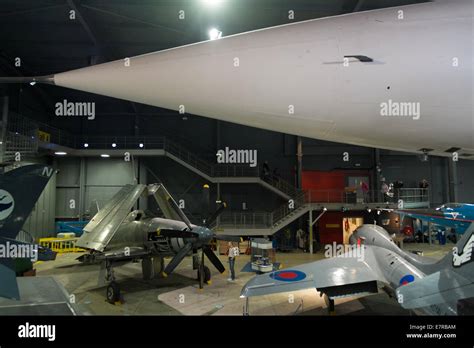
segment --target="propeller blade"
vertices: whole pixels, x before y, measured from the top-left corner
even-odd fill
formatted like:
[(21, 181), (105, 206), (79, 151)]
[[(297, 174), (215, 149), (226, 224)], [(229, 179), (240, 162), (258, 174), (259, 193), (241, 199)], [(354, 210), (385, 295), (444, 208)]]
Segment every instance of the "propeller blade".
[(173, 272), (174, 270), (181, 262), (186, 256), (192, 248), (192, 243), (187, 243), (184, 247), (180, 249), (178, 253), (174, 256), (170, 262), (166, 267), (163, 273), (163, 277), (164, 275), (165, 277)]
[(216, 211), (210, 216), (206, 220), (206, 227), (209, 227), (217, 218), (223, 211), (227, 206), (228, 205), (224, 202), (222, 202), (222, 203)]
[(217, 256), (212, 250), (209, 246), (205, 245), (204, 247), (203, 245), (203, 251), (207, 257), (217, 270), (221, 273), (222, 273), (225, 271), (225, 267)]
[(221, 235), (215, 234), (215, 236), (216, 240), (220, 240), (234, 242), (243, 242), (243, 238), (239, 236), (225, 235)]
[(168, 229), (158, 229), (157, 231), (157, 235), (160, 236), (171, 238), (197, 238), (199, 235), (197, 233), (189, 231), (176, 230)]

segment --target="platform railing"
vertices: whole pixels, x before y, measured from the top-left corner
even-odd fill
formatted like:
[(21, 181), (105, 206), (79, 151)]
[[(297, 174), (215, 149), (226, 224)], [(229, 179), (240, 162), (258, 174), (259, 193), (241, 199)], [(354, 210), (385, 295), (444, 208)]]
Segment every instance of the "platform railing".
[(399, 199), (407, 203), (420, 202), (429, 202), (429, 189), (409, 188), (395, 190), (393, 194), (385, 196), (379, 191), (369, 191), (364, 195), (345, 190), (311, 190), (303, 191), (298, 194), (290, 201), (283, 204), (272, 212), (241, 212), (223, 213), (222, 217), (220, 220), (219, 227), (239, 228), (275, 228), (282, 225), (283, 221), (294, 219), (293, 214), (297, 214), (308, 204), (324, 204), (335, 203), (344, 206), (359, 206), (360, 210), (364, 208), (365, 204), (397, 204)]

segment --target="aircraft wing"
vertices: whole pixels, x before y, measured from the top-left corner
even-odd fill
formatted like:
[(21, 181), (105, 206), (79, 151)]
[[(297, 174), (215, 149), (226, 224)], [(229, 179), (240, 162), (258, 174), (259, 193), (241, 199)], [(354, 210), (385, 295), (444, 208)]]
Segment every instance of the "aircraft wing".
[(146, 185), (142, 185), (126, 185), (98, 212), (84, 228), (84, 233), (79, 239), (76, 244), (78, 247), (100, 251), (103, 251), (119, 227), (130, 212), (130, 211), (146, 188)]
[(176, 202), (162, 184), (152, 184), (154, 185), (149, 185), (148, 190), (149, 195), (153, 195), (160, 209), (163, 213), (166, 219), (182, 221), (187, 225), (190, 230), (192, 230), (191, 223), (182, 210), (181, 210)]
[(425, 307), (442, 303), (454, 303), (459, 300), (474, 297), (474, 284), (463, 276), (451, 271), (443, 270), (442, 271), (434, 273), (424, 278), (397, 288), (396, 292), (402, 306), (407, 309), (411, 309)]
[[(111, 261), (116, 261), (132, 259), (139, 258), (150, 254), (150, 251), (142, 247), (131, 247), (127, 249), (123, 248), (108, 251), (104, 253), (98, 253), (94, 254), (93, 262), (108, 260)], [(82, 261), (86, 261), (90, 255), (85, 254), (80, 256), (77, 260)]]
[(431, 222), (438, 225), (455, 228), (457, 233), (463, 234), (467, 228), (471, 225), (472, 221), (468, 220), (457, 219), (453, 216), (452, 218), (446, 217), (441, 211), (434, 209), (410, 209), (408, 210), (395, 210), (395, 212), (402, 216), (408, 216), (412, 218), (419, 219), (424, 221)]
[(251, 279), (243, 288), (241, 292), (241, 297), (259, 296), (276, 293), (294, 291), (311, 288), (315, 288), (333, 298), (360, 294), (377, 292), (377, 281), (388, 283), (379, 267), (373, 251), (371, 247), (364, 246), (364, 253), (362, 257), (349, 256), (347, 253), (338, 257), (331, 258), (313, 262), (291, 268), (257, 276)]

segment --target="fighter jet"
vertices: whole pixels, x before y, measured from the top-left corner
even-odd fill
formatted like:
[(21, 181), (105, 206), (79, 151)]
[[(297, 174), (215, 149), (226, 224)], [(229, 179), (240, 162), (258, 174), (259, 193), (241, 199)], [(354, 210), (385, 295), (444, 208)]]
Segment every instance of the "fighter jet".
[[(8, 246), (24, 244), (15, 239), (28, 217), (31, 213), (39, 197), (54, 173), (54, 169), (44, 165), (36, 164), (24, 166), (8, 171), (4, 174), (0, 174), (0, 244), (5, 251)], [(13, 299), (20, 299), (13, 259), (0, 254), (0, 296)]]
[(457, 315), (462, 301), (474, 297), (474, 264), (472, 260), (472, 252), (474, 236), (474, 224), (472, 224), (452, 251), (439, 261), (401, 250), (394, 242), (386, 230), (377, 225), (363, 225), (355, 230), (349, 241), (354, 247), (342, 255), (267, 274), (254, 277), (242, 288), (241, 297), (248, 297), (313, 288), (325, 295), (329, 301), (329, 308), (334, 307), (334, 299), (376, 293), (382, 288), (397, 299), (402, 307), (421, 314), (440, 315)]
[[(161, 275), (165, 277), (172, 273), (186, 256), (193, 255), (193, 268), (198, 270), (198, 276), (200, 288), (206, 283), (211, 283), (211, 274), (209, 268), (204, 265), (204, 254), (221, 274), (226, 270), (222, 263), (212, 250), (209, 243), (214, 239), (233, 241), (241, 241), (240, 237), (215, 234), (209, 227), (216, 219), (225, 207), (225, 203), (221, 203), (218, 209), (206, 219), (205, 227), (192, 224), (166, 189), (162, 184), (147, 185), (140, 184), (125, 186), (101, 209), (97, 213), (84, 228), (83, 233), (75, 245), (89, 251), (77, 259), (84, 263), (100, 263), (102, 268), (106, 271), (105, 279), (110, 282), (106, 290), (107, 301), (114, 303), (121, 299), (120, 288), (116, 281), (113, 267), (129, 262), (141, 260), (144, 279), (149, 279)], [(165, 218), (149, 215), (139, 209), (131, 211), (136, 202), (142, 195), (154, 197), (161, 211)], [(165, 256), (172, 256), (171, 261), (164, 268), (164, 260)], [(196, 257), (198, 250), (202, 251), (201, 258)]]
[(0, 82), (18, 82), (45, 83), (150, 105), (244, 125), (312, 138), (370, 147), (452, 157), (455, 151), (462, 159), (474, 154), (473, 121), (473, 46), (473, 0), (437, 0), (431, 2), (349, 14), (294, 23), (250, 32), (133, 57), (48, 76), (12, 78), (1, 78)]
[(470, 226), (474, 221), (474, 204), (458, 203), (449, 203), (433, 209), (416, 209), (394, 210), (402, 217), (407, 216), (436, 224), (437, 225), (454, 228), (457, 234), (463, 234)]

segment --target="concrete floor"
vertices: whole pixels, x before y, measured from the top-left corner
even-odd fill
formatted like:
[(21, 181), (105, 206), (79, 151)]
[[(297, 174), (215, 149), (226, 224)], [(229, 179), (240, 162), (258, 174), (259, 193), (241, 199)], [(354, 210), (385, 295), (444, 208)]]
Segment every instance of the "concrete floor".
[[(125, 301), (119, 305), (112, 305), (105, 301), (105, 283), (99, 284), (99, 265), (84, 265), (75, 260), (80, 254), (59, 254), (56, 261), (40, 262), (35, 265), (38, 277), (53, 276), (74, 297), (76, 309), (83, 315), (242, 315), (246, 299), (240, 299), (239, 295), (244, 284), (253, 277), (253, 273), (238, 272), (236, 282), (227, 282), (227, 274), (219, 274), (208, 261), (212, 274), (212, 284), (200, 290), (195, 279), (197, 272), (192, 270), (192, 258), (186, 258), (168, 278), (145, 281), (142, 277), (140, 263), (131, 263), (115, 268), (115, 274)], [(249, 298), (249, 315), (291, 315), (295, 314), (312, 315), (327, 315), (326, 303), (315, 289), (314, 289)], [(395, 299), (389, 298), (384, 292), (361, 298), (349, 298), (336, 301), (336, 315), (374, 315), (411, 315), (399, 306)], [(286, 268), (324, 258), (322, 252), (312, 255), (301, 252), (277, 253), (277, 260)], [(451, 249), (452, 245), (443, 246), (422, 244), (405, 244), (405, 250), (423, 250), (424, 255), (439, 259)], [(249, 260), (249, 256), (240, 255), (236, 263), (236, 270), (241, 270)], [(226, 257), (220, 256), (221, 261), (226, 265)]]

